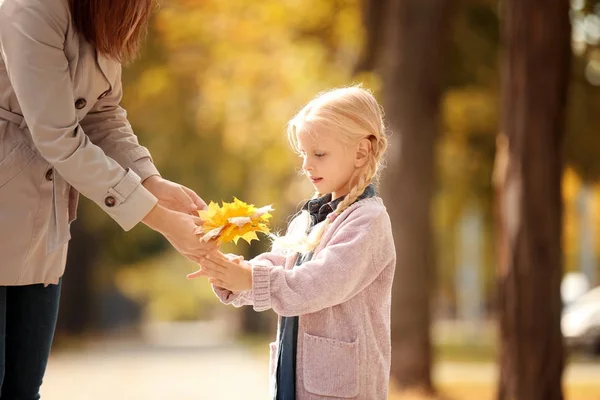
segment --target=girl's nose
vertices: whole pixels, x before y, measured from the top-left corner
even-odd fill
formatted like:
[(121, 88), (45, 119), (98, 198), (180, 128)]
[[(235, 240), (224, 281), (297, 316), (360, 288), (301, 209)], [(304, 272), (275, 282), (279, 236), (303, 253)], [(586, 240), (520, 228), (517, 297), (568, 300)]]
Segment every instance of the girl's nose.
[(312, 165), (309, 163), (308, 158), (309, 157), (305, 157), (302, 164), (302, 168), (304, 171), (308, 171), (312, 170)]

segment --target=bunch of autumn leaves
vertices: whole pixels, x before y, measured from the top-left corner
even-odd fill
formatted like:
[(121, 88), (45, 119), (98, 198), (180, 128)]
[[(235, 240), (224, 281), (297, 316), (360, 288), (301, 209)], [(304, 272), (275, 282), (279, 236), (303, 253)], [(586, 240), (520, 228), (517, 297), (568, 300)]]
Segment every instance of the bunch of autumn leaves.
[(232, 203), (223, 202), (222, 207), (212, 201), (209, 205), (207, 209), (198, 211), (198, 215), (203, 221), (203, 225), (199, 226), (195, 233), (199, 236), (199, 240), (206, 242), (214, 240), (220, 245), (233, 241), (236, 245), (239, 239), (243, 239), (249, 243), (253, 240), (258, 240), (257, 232), (261, 232), (265, 234), (269, 234), (268, 221), (271, 217), (270, 212), (274, 210), (270, 205), (259, 208), (235, 198)]

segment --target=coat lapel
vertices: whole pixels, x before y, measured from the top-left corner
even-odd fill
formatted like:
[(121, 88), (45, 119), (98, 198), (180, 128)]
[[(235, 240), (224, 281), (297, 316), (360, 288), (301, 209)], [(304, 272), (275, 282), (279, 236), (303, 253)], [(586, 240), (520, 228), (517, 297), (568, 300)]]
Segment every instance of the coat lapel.
[(98, 66), (102, 72), (106, 81), (109, 86), (109, 91), (113, 90), (112, 89), (112, 83), (115, 76), (115, 62), (96, 50), (96, 58)]

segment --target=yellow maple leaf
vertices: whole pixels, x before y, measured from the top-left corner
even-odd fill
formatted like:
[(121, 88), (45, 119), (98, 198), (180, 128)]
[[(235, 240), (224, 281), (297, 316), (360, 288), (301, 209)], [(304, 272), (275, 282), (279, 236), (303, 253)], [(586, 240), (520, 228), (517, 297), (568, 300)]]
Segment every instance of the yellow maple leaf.
[(207, 209), (198, 211), (198, 215), (203, 221), (203, 225), (198, 228), (195, 233), (200, 236), (199, 240), (203, 241), (216, 240), (220, 245), (233, 241), (236, 245), (240, 237), (249, 243), (253, 240), (258, 240), (257, 232), (269, 234), (268, 221), (271, 217), (270, 213), (274, 209), (269, 205), (264, 207), (258, 208), (251, 204), (248, 204), (234, 197), (233, 203), (222, 202), (221, 208), (217, 203), (210, 202)]

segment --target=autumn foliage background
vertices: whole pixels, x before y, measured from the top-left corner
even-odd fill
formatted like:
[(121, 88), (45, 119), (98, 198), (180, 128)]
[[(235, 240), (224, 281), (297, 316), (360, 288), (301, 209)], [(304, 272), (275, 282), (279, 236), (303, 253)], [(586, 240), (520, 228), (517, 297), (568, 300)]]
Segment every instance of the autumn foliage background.
[[(353, 74), (364, 41), (358, 1), (321, 0), (248, 2), (241, 0), (164, 0), (155, 16), (140, 60), (124, 68), (124, 105), (140, 142), (150, 149), (155, 163), (165, 177), (191, 187), (207, 201), (232, 201), (234, 196), (257, 205), (274, 204), (273, 228), (281, 230), (300, 204), (312, 195), (312, 187), (299, 174), (300, 162), (286, 144), (285, 125), (295, 112), (318, 92), (335, 86), (362, 82), (377, 93), (381, 90), (376, 74)], [(458, 222), (468, 206), (475, 205), (483, 215), (481, 272), (487, 303), (492, 303), (494, 266), (491, 218), (493, 160), (499, 121), (499, 23), (495, 1), (458, 1), (452, 22), (443, 100), (443, 133), (437, 142), (437, 183), (434, 212), (439, 270), (437, 297), (443, 306), (451, 308), (455, 298), (453, 276), (457, 258)], [(593, 193), (593, 220), (600, 224), (600, 202), (595, 182), (600, 175), (597, 157), (600, 139), (595, 133), (600, 129), (600, 89), (592, 84), (600, 82), (597, 46), (586, 44), (582, 56), (575, 53), (566, 144), (567, 167), (564, 176), (565, 222), (564, 250), (566, 270), (577, 270), (579, 230), (578, 196), (583, 187)], [(170, 252), (166, 241), (142, 226), (127, 234), (88, 201), (83, 201), (76, 227), (72, 247), (87, 246), (84, 262), (73, 261), (67, 270), (83, 270), (90, 282), (103, 282), (100, 292), (118, 283), (121, 270)], [(190, 308), (158, 316), (149, 312), (147, 318), (195, 318), (197, 311), (190, 303)], [(160, 273), (182, 275), (191, 267), (181, 259), (181, 269), (166, 268)], [(230, 250), (249, 254), (250, 249), (242, 245)], [(194, 297), (195, 288), (190, 287), (186, 295)], [(596, 251), (600, 248), (600, 235), (594, 244)], [(69, 313), (69, 305), (63, 306), (62, 315)]]
[[(232, 201), (234, 197), (259, 206), (273, 203), (275, 210), (269, 225), (276, 231), (282, 231), (290, 217), (312, 193), (311, 185), (299, 174), (300, 162), (286, 143), (285, 124), (303, 104), (324, 89), (361, 82), (381, 97), (383, 89), (378, 71), (356, 72), (365, 50), (366, 37), (361, 18), (361, 2), (354, 0), (267, 0), (252, 2), (241, 0), (163, 0), (153, 19), (141, 58), (124, 69), (124, 105), (140, 142), (148, 148), (163, 176), (192, 188), (206, 201)], [(496, 297), (492, 175), (500, 120), (500, 58), (503, 50), (499, 30), (499, 3), (491, 0), (455, 0), (446, 45), (442, 80), (441, 133), (435, 141), (435, 190), (432, 208), (436, 266), (433, 302), (434, 321), (452, 321), (460, 317), (459, 265), (466, 249), (476, 252), (477, 301), (481, 304), (476, 320), (485, 325), (494, 315)], [(70, 338), (135, 332), (147, 322), (209, 320), (223, 313), (235, 313), (241, 337), (273, 333), (273, 314), (255, 314), (250, 310), (230, 310), (218, 305), (204, 280), (187, 281), (184, 276), (197, 268), (172, 251), (165, 240), (141, 225), (127, 234), (88, 200), (83, 202), (76, 222), (64, 284), (57, 343), (69, 343)], [(595, 1), (572, 1), (573, 48), (564, 154), (566, 162), (563, 177), (564, 222), (563, 243), (565, 271), (580, 269), (584, 221), (600, 227), (600, 157), (600, 10)], [(486, 327), (470, 341), (437, 348), (442, 357), (494, 360), (493, 333)], [(268, 239), (251, 244), (226, 245), (225, 250), (251, 257), (269, 246)], [(465, 219), (474, 216), (479, 235), (464, 238)], [(596, 276), (600, 235), (594, 235), (591, 243)], [(430, 43), (418, 43), (415, 48), (425, 48)], [(582, 215), (582, 201), (589, 205)]]

